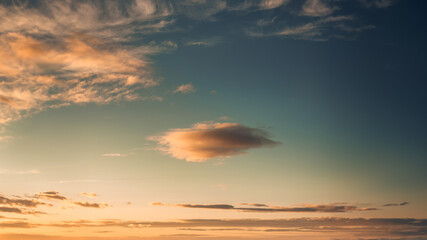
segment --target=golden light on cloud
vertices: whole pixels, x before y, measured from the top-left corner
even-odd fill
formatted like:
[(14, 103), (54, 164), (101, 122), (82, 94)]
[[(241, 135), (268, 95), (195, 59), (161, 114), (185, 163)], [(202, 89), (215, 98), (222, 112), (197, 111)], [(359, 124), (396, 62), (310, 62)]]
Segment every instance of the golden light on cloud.
[(150, 137), (149, 139), (158, 142), (160, 146), (158, 149), (178, 159), (183, 159), (192, 162), (203, 162), (212, 158), (224, 158), (246, 153), (250, 149), (276, 145), (279, 143), (270, 139), (269, 135), (266, 131), (261, 129), (248, 127), (237, 123), (225, 123), (204, 122), (195, 124), (190, 128), (172, 129), (159, 136)]

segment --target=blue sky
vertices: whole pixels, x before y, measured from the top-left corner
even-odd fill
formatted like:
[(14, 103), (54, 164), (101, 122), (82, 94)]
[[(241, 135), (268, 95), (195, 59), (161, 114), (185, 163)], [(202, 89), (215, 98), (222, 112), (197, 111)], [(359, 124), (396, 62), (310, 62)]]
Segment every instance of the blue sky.
[[(426, 50), (425, 3), (421, 1), (385, 0), (361, 1), (320, 0), (211, 1), (195, 0), (169, 1), (46, 1), (5, 1), (0, 4), (0, 191), (0, 238), (5, 239), (131, 239), (246, 239), (249, 235), (255, 239), (421, 239), (425, 238), (426, 198), (426, 87), (425, 78)], [(343, 228), (344, 223), (356, 228), (360, 231)], [(265, 222), (273, 219), (281, 224)], [(319, 233), (318, 227), (329, 229)]]

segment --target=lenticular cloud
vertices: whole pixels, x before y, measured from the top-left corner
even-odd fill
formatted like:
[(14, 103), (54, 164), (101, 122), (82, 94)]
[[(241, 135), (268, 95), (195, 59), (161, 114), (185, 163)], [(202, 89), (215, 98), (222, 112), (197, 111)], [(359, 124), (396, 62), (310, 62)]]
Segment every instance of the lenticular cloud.
[(209, 122), (207, 123), (198, 123), (189, 128), (177, 129), (173, 129), (158, 136), (148, 138), (158, 142), (160, 146), (160, 150), (178, 159), (184, 159), (193, 162), (203, 162), (209, 159), (219, 157), (232, 157), (230, 156), (246, 153), (247, 149), (258, 148), (266, 146), (273, 146), (279, 143), (270, 139), (269, 135), (266, 131), (261, 129), (248, 127), (237, 123), (215, 123)]

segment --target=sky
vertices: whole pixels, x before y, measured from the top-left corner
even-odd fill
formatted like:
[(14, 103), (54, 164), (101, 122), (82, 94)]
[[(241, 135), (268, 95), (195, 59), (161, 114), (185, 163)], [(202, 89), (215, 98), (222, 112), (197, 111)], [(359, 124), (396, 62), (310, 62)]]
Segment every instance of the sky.
[(309, 239), (324, 240), (427, 239), (427, 147), (426, 69), (427, 53), (426, 2), (397, 0), (157, 0), (87, 0), (3, 0), (0, 6), (0, 240), (258, 240)]

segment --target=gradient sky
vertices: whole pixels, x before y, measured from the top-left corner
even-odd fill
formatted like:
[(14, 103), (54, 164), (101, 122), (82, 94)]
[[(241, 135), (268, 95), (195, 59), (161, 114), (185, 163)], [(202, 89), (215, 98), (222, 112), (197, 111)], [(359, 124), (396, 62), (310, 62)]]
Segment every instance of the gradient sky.
[(365, 239), (427, 239), (427, 151), (427, 110), (426, 106), (427, 22), (425, 1), (383, 0), (250, 0), (228, 1), (224, 0), (56, 1), (51, 0), (28, 1), (0, 1), (0, 240), (65, 240), (198, 240)]

